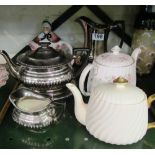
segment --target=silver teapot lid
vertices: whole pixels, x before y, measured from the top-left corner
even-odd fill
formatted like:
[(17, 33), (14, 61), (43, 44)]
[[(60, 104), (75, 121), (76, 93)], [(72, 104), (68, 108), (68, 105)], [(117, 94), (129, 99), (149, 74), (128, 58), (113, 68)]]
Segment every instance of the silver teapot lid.
[(68, 63), (70, 61), (69, 58), (67, 58), (62, 50), (60, 52), (60, 50), (58, 51), (53, 48), (48, 46), (48, 44), (42, 44), (42, 46), (35, 51), (29, 50), (27, 52), (20, 54), (17, 58), (17, 62), (22, 65), (31, 66), (55, 66)]

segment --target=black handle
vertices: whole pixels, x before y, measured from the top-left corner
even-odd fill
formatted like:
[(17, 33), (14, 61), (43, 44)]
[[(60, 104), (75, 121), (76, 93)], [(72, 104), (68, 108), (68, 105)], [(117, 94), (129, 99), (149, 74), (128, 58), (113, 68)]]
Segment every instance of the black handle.
[(109, 24), (107, 29), (105, 33), (105, 40), (106, 44), (105, 42), (107, 48), (108, 35), (109, 36), (110, 31), (116, 28), (120, 31), (121, 31), (121, 40), (119, 46), (121, 48), (123, 44), (125, 32), (125, 22), (122, 20), (117, 20), (113, 22), (114, 23)]
[(80, 22), (79, 21), (81, 20), (87, 23), (91, 28), (96, 29), (106, 29), (107, 26), (108, 25), (104, 24), (97, 23), (93, 21), (89, 18), (85, 16), (82, 16), (78, 18), (74, 21)]

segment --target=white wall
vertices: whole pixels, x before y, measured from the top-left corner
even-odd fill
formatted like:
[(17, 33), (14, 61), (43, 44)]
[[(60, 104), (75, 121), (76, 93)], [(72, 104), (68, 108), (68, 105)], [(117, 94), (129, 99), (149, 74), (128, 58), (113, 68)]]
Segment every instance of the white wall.
[(0, 6), (0, 49), (4, 49), (5, 50), (12, 56), (16, 54), (18, 52), (31, 40), (37, 35), (40, 30), (41, 23), (44, 18), (49, 17), (54, 20), (56, 18), (66, 10), (69, 6), (61, 6), (61, 9), (58, 9), (58, 6), (53, 7), (51, 6)]

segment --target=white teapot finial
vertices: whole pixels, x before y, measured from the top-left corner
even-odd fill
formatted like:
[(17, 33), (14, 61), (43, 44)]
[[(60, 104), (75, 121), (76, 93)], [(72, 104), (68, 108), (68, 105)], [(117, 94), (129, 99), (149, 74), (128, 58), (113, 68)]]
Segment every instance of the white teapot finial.
[(121, 50), (121, 48), (117, 45), (115, 46), (110, 50), (115, 54), (119, 54)]

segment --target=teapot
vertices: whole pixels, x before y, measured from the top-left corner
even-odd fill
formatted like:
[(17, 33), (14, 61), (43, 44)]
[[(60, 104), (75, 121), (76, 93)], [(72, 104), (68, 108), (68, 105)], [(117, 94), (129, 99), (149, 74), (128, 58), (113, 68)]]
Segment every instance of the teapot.
[[(80, 90), (84, 96), (89, 96), (93, 88), (102, 83), (112, 83), (114, 79), (120, 76), (122, 76), (128, 80), (132, 85), (136, 85), (136, 64), (137, 58), (140, 52), (141, 52), (140, 48), (136, 48), (133, 52), (131, 56), (127, 55), (129, 54), (121, 53), (121, 48), (117, 46), (114, 46), (111, 50), (110, 52), (105, 53), (101, 54), (95, 58), (92, 64), (91, 63), (87, 65), (81, 74), (79, 81), (79, 86)], [(84, 90), (85, 79), (86, 79), (88, 72), (89, 74), (87, 84), (87, 91)]]
[(53, 84), (61, 83), (62, 82), (71, 80), (72, 76), (71, 68), (70, 68), (68, 64), (70, 61), (62, 54), (58, 52), (54, 49), (50, 47), (40, 47), (34, 52), (30, 50), (27, 51), (18, 55), (17, 60), (16, 58), (17, 63), (16, 64), (10, 59), (8, 54), (5, 51), (1, 50), (0, 53), (6, 60), (8, 64), (10, 73), (17, 79), (24, 83), (24, 84), (36, 86), (40, 87), (41, 86), (49, 87)]
[(7, 61), (9, 73), (15, 78), (20, 81), (23, 85), (42, 94), (46, 94), (50, 96), (55, 100), (63, 99), (63, 98), (67, 97), (71, 94), (70, 93), (65, 86), (65, 84), (72, 80), (73, 76), (73, 70), (71, 64), (70, 66), (71, 58), (67, 57), (63, 50), (57, 50), (53, 48), (48, 46), (49, 43), (47, 42), (36, 50), (37, 51), (32, 51), (31, 49), (27, 49), (24, 53), (20, 53), (17, 57), (16, 60), (16, 64), (12, 61), (6, 51), (0, 50), (0, 55), (2, 55), (5, 59)]
[(71, 83), (65, 84), (68, 88), (73, 94), (75, 102), (74, 112), (77, 119), (81, 124), (85, 125), (90, 134), (96, 138), (107, 143), (115, 144), (120, 145), (125, 145), (135, 143), (143, 138), (147, 131), (147, 128), (155, 127), (155, 122), (148, 124), (148, 107), (150, 107), (152, 103), (155, 99), (155, 95), (151, 95), (148, 99), (144, 91), (139, 88), (128, 83), (126, 79), (119, 77), (113, 81), (114, 83), (101, 84), (93, 89), (90, 96), (89, 103), (85, 104), (83, 101), (81, 93), (75, 85)]

